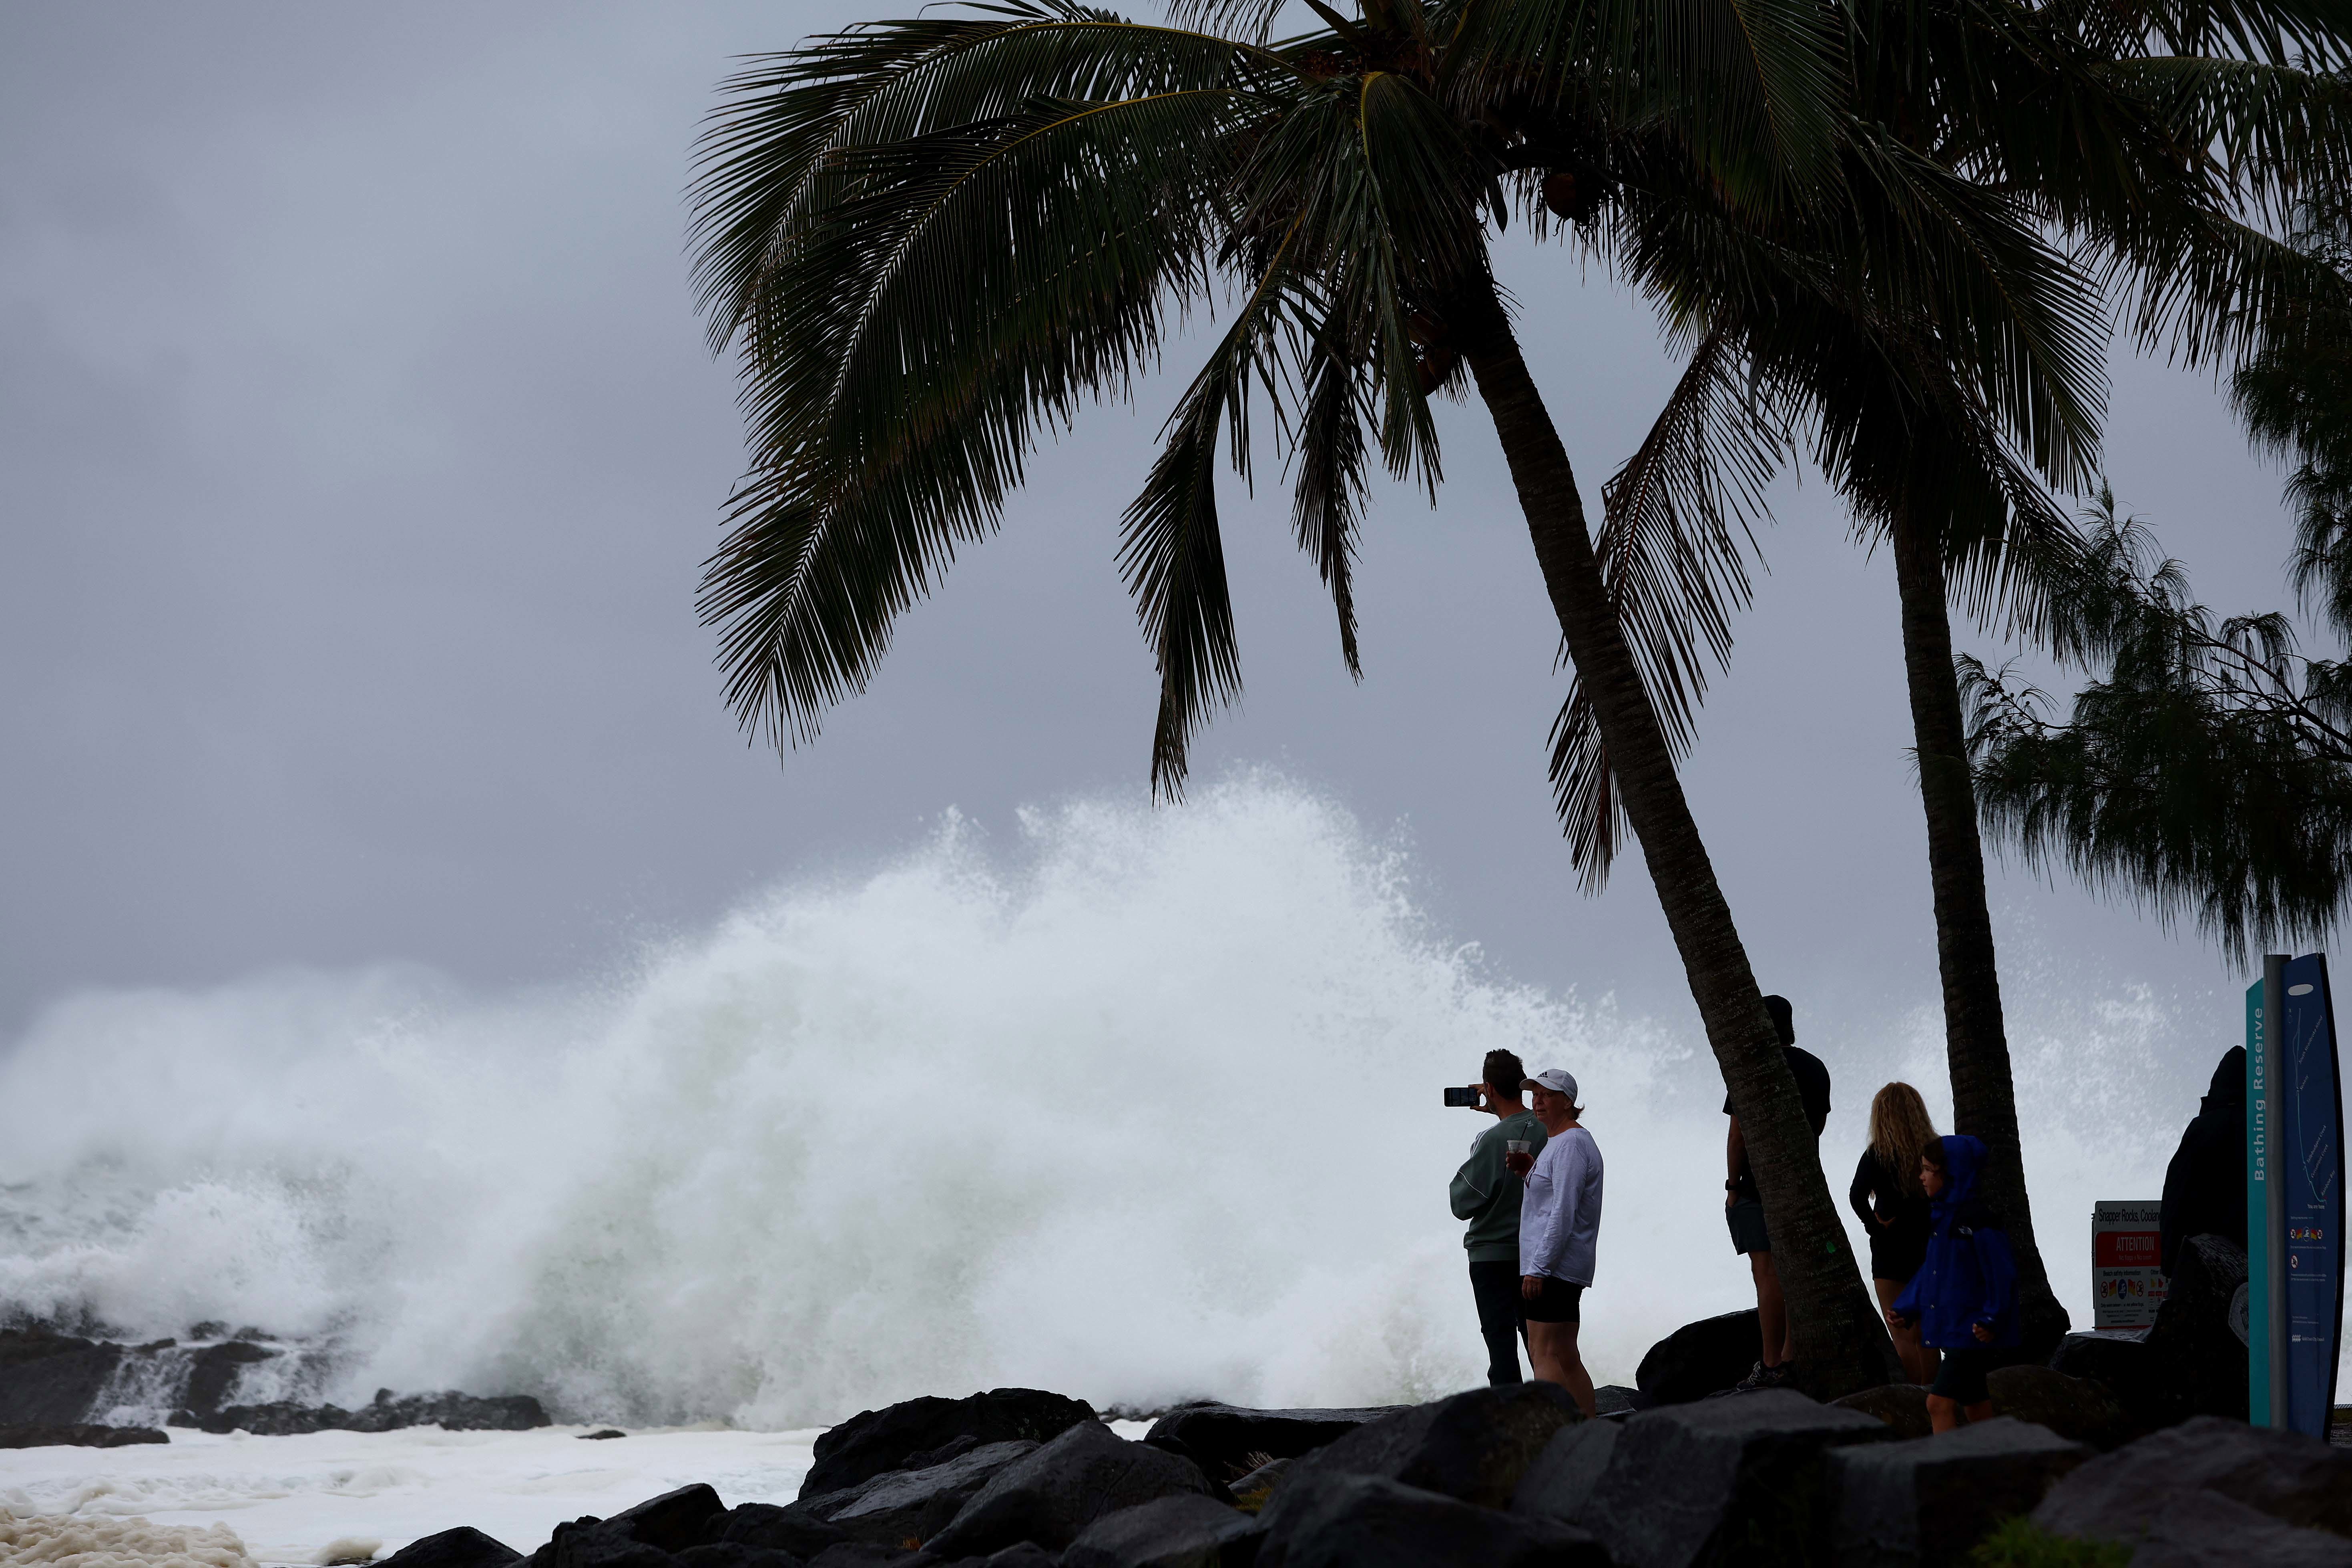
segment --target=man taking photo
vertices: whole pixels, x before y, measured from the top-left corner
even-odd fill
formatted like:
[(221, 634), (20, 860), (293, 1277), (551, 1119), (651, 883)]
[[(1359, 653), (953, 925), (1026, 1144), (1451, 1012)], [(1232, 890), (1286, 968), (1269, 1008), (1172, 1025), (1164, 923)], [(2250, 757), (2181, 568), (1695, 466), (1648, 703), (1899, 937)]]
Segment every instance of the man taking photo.
[(1548, 1137), (1543, 1124), (1522, 1102), (1523, 1066), (1515, 1053), (1498, 1049), (1486, 1053), (1482, 1067), (1483, 1081), (1474, 1087), (1476, 1108), (1496, 1117), (1496, 1124), (1480, 1132), (1450, 1186), (1451, 1209), (1455, 1218), (1469, 1222), (1464, 1238), (1481, 1331), (1489, 1354), (1488, 1383), (1498, 1387), (1522, 1383), (1517, 1342), (1522, 1331), (1519, 1235), (1523, 1182), (1507, 1163), (1510, 1154), (1538, 1154)]

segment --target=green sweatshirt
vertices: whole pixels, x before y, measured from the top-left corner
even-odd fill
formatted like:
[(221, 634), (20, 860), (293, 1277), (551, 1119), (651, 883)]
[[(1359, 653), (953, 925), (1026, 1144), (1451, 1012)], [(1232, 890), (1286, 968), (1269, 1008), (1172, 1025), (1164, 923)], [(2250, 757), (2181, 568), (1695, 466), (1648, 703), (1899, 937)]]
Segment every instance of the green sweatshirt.
[(1526, 1140), (1529, 1154), (1539, 1153), (1548, 1139), (1543, 1125), (1532, 1110), (1523, 1110), (1497, 1121), (1475, 1139), (1468, 1160), (1460, 1168), (1450, 1185), (1451, 1208), (1455, 1218), (1470, 1221), (1464, 1239), (1469, 1261), (1517, 1260), (1519, 1219), (1524, 1183), (1504, 1164), (1507, 1141)]

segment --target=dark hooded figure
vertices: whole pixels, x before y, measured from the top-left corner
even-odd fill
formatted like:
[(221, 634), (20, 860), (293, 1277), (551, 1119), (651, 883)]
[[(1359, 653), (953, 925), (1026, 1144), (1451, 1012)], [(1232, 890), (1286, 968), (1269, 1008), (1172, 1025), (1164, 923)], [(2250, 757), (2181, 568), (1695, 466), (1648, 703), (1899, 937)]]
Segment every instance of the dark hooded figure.
[(1921, 1179), (1930, 1201), (1934, 1226), (1922, 1267), (1886, 1313), (1890, 1323), (1916, 1323), (1921, 1342), (1945, 1352), (1927, 1400), (1931, 1426), (1937, 1433), (1951, 1430), (1964, 1415), (1971, 1422), (1991, 1418), (1987, 1374), (2008, 1361), (2020, 1339), (2014, 1259), (2006, 1231), (1976, 1194), (1987, 1147), (1975, 1136), (1953, 1135), (1936, 1140), (1922, 1151)]
[(2168, 1276), (2173, 1274), (2184, 1243), (2190, 1237), (2209, 1233), (2229, 1237), (2243, 1248), (2247, 1240), (2246, 1120), (2245, 1099), (2246, 1053), (2242, 1047), (2231, 1047), (2218, 1065), (2198, 1114), (2189, 1124), (2168, 1168), (2162, 1195), (2160, 1227), (2161, 1269)]

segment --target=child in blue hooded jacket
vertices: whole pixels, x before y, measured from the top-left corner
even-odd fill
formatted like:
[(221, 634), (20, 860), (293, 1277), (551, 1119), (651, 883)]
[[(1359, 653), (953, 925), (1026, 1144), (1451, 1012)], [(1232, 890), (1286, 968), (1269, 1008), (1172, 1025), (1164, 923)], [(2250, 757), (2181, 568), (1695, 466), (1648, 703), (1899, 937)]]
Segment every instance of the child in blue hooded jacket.
[(1933, 1226), (1924, 1264), (1886, 1313), (1890, 1324), (1918, 1323), (1922, 1343), (1945, 1352), (1927, 1401), (1933, 1430), (1939, 1433), (1958, 1427), (1963, 1412), (1969, 1422), (1989, 1419), (1992, 1414), (1986, 1377), (2020, 1341), (2014, 1258), (2005, 1231), (1976, 1197), (1976, 1186), (1987, 1147), (1972, 1135), (1941, 1137), (1922, 1150), (1921, 1181), (1931, 1202)]

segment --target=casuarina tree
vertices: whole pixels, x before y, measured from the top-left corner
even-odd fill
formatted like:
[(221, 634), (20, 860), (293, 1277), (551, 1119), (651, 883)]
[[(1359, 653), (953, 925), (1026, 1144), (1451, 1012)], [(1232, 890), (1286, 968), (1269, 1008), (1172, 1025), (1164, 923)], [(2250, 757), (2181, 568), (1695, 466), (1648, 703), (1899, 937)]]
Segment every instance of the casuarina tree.
[(1202, 5), (1188, 26), (1139, 24), (1091, 7), (1024, 0), (979, 12), (866, 25), (755, 62), (728, 86), (698, 183), (698, 274), (715, 345), (740, 353), (751, 464), (703, 588), (738, 713), (782, 742), (811, 737), (825, 707), (863, 688), (907, 605), (929, 591), (955, 552), (992, 532), (1039, 433), (1155, 368), (1184, 311), (1218, 306), (1223, 321), (1125, 518), (1118, 559), (1160, 673), (1150, 764), (1155, 788), (1181, 791), (1191, 734), (1239, 685), (1215, 478), (1227, 461), (1245, 472), (1269, 434), (1292, 465), (1295, 532), (1332, 593), (1343, 659), (1357, 662), (1350, 576), (1371, 464), (1436, 492), (1441, 469), (1429, 398), (1448, 389), (1475, 393), (1499, 437), (1543, 582), (1745, 1131), (1796, 1329), (1801, 1376), (1825, 1391), (1886, 1381), (1895, 1366), (1831, 1203), (1799, 1098), (1683, 790), (1653, 689), (1658, 664), (1688, 649), (1631, 642), (1596, 558), (1580, 488), (1527, 363), (1489, 261), (1491, 235), (1509, 221), (1590, 220), (1623, 188), (1601, 156), (1639, 157), (1663, 184), (1732, 204), (1837, 198), (1840, 39), (1826, 12), (1784, 0), (1463, 4), (1368, 0), (1351, 16), (1307, 0), (1324, 25), (1303, 37), (1271, 39), (1272, 6)]

